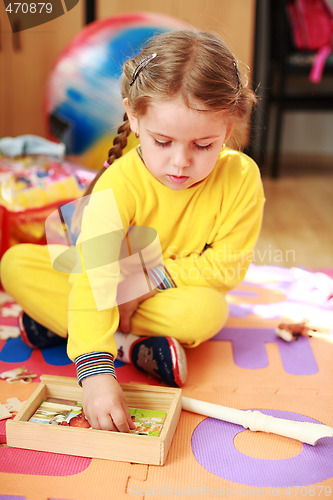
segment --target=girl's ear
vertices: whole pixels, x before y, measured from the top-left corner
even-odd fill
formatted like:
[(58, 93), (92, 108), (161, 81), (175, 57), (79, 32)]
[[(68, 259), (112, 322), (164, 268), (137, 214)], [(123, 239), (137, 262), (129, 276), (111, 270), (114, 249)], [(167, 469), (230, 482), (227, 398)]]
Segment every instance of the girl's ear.
[(129, 120), (131, 130), (135, 133), (138, 131), (138, 125), (139, 125), (137, 117), (133, 114), (129, 105), (128, 98), (124, 98), (123, 100), (123, 104)]
[(231, 135), (233, 128), (233, 123), (230, 119), (229, 121), (226, 133), (225, 140), (224, 142), (227, 142)]

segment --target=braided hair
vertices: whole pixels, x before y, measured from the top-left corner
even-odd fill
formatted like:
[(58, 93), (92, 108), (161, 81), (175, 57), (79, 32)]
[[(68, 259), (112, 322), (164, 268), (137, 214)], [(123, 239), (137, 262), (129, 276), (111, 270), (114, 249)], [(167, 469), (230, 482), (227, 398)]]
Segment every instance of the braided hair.
[[(123, 121), (117, 130), (117, 135), (114, 137), (112, 146), (108, 152), (108, 157), (106, 162), (109, 167), (114, 161), (122, 156), (123, 151), (127, 145), (127, 139), (131, 132), (129, 121), (126, 112), (123, 116)], [(90, 195), (96, 183), (101, 176), (105, 170), (104, 166), (96, 175), (92, 181), (87, 188), (84, 194), (86, 195)]]

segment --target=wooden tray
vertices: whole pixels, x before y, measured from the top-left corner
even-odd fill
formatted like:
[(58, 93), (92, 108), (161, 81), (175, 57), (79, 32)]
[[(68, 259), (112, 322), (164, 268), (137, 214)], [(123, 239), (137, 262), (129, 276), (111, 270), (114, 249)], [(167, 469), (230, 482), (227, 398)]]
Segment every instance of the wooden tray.
[(129, 383), (120, 384), (124, 392), (127, 404), (131, 407), (166, 411), (167, 415), (159, 437), (90, 429), (86, 429), (56, 425), (50, 425), (28, 421), (46, 397), (82, 401), (82, 390), (75, 378), (43, 375), (36, 390), (26, 402), (20, 411), (13, 420), (9, 420), (6, 425), (7, 445), (13, 447), (64, 454), (137, 463), (157, 465), (164, 465), (180, 415), (182, 406), (181, 389)]

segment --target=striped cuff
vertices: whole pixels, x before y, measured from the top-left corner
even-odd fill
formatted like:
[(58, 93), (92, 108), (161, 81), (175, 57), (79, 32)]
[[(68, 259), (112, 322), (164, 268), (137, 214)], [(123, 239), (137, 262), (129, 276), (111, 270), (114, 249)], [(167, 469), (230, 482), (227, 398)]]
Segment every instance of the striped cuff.
[(147, 270), (148, 275), (153, 284), (159, 289), (164, 290), (170, 288), (176, 288), (176, 285), (171, 276), (167, 270), (164, 266), (161, 265), (154, 268)]
[(78, 356), (75, 360), (77, 375), (78, 383), (81, 385), (83, 379), (94, 375), (103, 374), (112, 374), (116, 379), (116, 375), (114, 365), (114, 359), (113, 355), (107, 352), (93, 352)]

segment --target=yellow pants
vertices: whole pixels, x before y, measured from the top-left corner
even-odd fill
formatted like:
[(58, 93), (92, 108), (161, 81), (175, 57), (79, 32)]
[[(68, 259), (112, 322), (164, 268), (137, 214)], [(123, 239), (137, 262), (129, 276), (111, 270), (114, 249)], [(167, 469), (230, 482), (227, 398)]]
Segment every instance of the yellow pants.
[[(228, 307), (224, 294), (208, 287), (190, 287), (166, 289), (140, 304), (131, 321), (131, 330), (133, 334), (151, 336), (170, 336), (175, 338), (186, 347), (194, 347), (215, 335), (225, 324), (228, 314)], [(62, 337), (67, 337), (67, 327), (68, 297), (71, 285), (68, 281), (68, 273), (55, 271), (51, 263), (47, 246), (28, 244), (20, 244), (10, 248), (1, 259), (1, 281), (4, 288), (31, 318)]]

